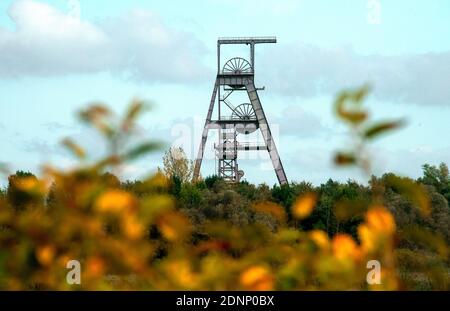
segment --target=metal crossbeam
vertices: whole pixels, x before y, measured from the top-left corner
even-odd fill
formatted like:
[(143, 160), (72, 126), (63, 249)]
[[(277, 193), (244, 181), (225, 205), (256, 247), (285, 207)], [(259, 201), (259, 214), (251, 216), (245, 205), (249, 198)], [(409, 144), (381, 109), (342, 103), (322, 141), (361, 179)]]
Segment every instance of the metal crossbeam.
[(272, 36), (267, 36), (265, 37), (221, 37), (218, 39), (218, 43), (221, 44), (252, 44), (271, 43), (276, 43), (277, 41), (276, 37)]

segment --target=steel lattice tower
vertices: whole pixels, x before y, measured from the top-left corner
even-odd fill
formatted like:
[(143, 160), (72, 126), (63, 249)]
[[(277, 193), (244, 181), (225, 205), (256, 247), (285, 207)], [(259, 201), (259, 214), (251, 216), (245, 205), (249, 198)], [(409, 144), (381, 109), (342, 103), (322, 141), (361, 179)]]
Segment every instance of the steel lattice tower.
[[(255, 45), (265, 43), (276, 43), (276, 37), (244, 37), (242, 38), (219, 38), (217, 45), (217, 58), (218, 62), (217, 75), (213, 90), (194, 170), (194, 180), (198, 179), (209, 129), (215, 129), (219, 130), (219, 140), (215, 147), (218, 163), (217, 172), (218, 176), (230, 182), (238, 182), (243, 175), (243, 171), (239, 170), (237, 161), (238, 151), (268, 150), (279, 184), (287, 184), (288, 182), (282, 163), (273, 139), (271, 131), (258, 95), (258, 90), (263, 90), (255, 87), (254, 79), (255, 69), (254, 71)], [(229, 60), (221, 67), (221, 46), (229, 44), (249, 45), (250, 49), (250, 62), (243, 58), (236, 57)], [(255, 143), (238, 143), (238, 134), (250, 134), (260, 129), (265, 145)], [(232, 94), (240, 91), (247, 92), (250, 102), (234, 106), (229, 99)], [(217, 103), (218, 119), (212, 120), (213, 110)], [(229, 108), (230, 115), (225, 115), (223, 108)]]

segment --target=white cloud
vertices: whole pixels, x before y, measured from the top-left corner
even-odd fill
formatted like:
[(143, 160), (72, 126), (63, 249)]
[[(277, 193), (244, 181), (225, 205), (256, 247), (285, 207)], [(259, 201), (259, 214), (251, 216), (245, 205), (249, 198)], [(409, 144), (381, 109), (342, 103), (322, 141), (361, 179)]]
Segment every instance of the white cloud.
[(270, 117), (269, 121), (271, 125), (275, 125), (279, 126), (279, 131), (280, 135), (296, 136), (301, 138), (310, 137), (316, 137), (314, 136), (325, 134), (329, 132), (329, 129), (323, 125), (319, 117), (312, 113), (307, 111), (302, 108), (298, 106), (287, 106), (282, 112), (280, 116)]
[(270, 0), (272, 1), (248, 0), (244, 1), (240, 0), (210, 0), (208, 4), (217, 6), (219, 5), (230, 10), (234, 10), (239, 9), (239, 13), (245, 16), (261, 16), (262, 14), (267, 17), (270, 16), (277, 16), (285, 18), (293, 15), (298, 14), (298, 11), (303, 5), (301, 0)]
[(112, 49), (120, 55), (120, 63), (121, 71), (130, 70), (131, 75), (138, 79), (147, 80), (179, 81), (187, 82), (204, 77), (207, 70), (201, 62), (200, 56), (206, 53), (206, 49), (200, 41), (191, 34), (177, 31), (166, 27), (156, 14), (146, 11), (135, 10), (117, 19), (111, 19), (101, 24), (104, 32), (114, 37), (112, 41)]
[(405, 149), (405, 148), (394, 150), (380, 147), (376, 148), (373, 148), (373, 154), (377, 157), (374, 167), (375, 174), (380, 175), (389, 171), (414, 178), (419, 178), (422, 174), (422, 166), (425, 164), (437, 165), (442, 162), (450, 164), (448, 160), (450, 157), (450, 147), (435, 148), (431, 146), (424, 145)]
[(146, 11), (132, 11), (121, 17), (111, 19), (94, 24), (63, 13), (51, 6), (31, 0), (17, 0), (9, 7), (9, 14), (16, 28), (12, 31), (0, 27), (0, 77), (43, 76), (51, 76), (75, 73), (109, 72), (148, 82), (187, 82), (201, 79), (208, 70), (202, 65), (200, 57), (206, 51), (201, 42), (191, 34), (172, 29), (164, 24), (156, 14)]
[(324, 94), (332, 95), (344, 88), (358, 86), (368, 82), (374, 87), (374, 94), (379, 100), (430, 105), (450, 105), (450, 52), (436, 53), (429, 53), (417, 55), (399, 55), (395, 56), (363, 55), (358, 54), (348, 47), (329, 49), (300, 44), (292, 44), (279, 47), (261, 58), (261, 66), (264, 67), (263, 74), (272, 78), (272, 89), (287, 95), (311, 97)]

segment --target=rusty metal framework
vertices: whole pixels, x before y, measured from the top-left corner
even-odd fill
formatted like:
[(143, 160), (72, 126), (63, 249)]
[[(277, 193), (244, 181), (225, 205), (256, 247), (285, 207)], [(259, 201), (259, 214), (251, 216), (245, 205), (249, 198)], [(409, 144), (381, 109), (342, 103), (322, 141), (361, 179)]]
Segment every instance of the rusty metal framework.
[[(255, 45), (265, 43), (276, 43), (276, 37), (233, 37), (231, 38), (219, 38), (217, 42), (217, 77), (215, 82), (199, 149), (194, 168), (194, 180), (199, 179), (201, 166), (209, 129), (218, 129), (219, 133), (218, 143), (214, 145), (218, 162), (217, 172), (218, 176), (229, 182), (238, 182), (244, 174), (239, 168), (237, 161), (239, 151), (251, 151), (268, 150), (279, 184), (287, 184), (288, 182), (281, 160), (274, 142), (270, 128), (257, 92), (265, 88), (256, 88), (254, 83), (255, 65)], [(250, 46), (250, 61), (240, 57), (235, 57), (227, 61), (221, 67), (221, 46), (230, 44), (242, 44)], [(238, 134), (247, 135), (260, 129), (265, 145), (251, 142), (243, 143), (238, 142)], [(242, 91), (246, 92), (250, 101), (234, 106), (231, 102), (230, 98), (233, 93)], [(213, 120), (213, 110), (217, 104), (218, 118)], [(231, 114), (226, 116), (221, 108), (228, 108)]]

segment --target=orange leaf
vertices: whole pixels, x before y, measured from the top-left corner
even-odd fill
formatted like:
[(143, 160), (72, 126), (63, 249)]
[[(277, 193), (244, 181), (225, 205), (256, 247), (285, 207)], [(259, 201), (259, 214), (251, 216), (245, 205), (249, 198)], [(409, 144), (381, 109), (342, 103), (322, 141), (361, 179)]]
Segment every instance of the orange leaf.
[(240, 277), (240, 282), (243, 287), (248, 290), (263, 291), (273, 290), (274, 282), (273, 277), (269, 269), (264, 266), (252, 266), (243, 272)]
[(311, 213), (317, 201), (317, 194), (312, 192), (310, 192), (298, 198), (295, 202), (292, 208), (292, 212), (294, 216), (295, 217), (299, 219), (304, 219), (308, 217)]
[(358, 257), (359, 255), (359, 251), (356, 243), (355, 242), (352, 238), (352, 237), (346, 234), (338, 234), (333, 238), (332, 243), (332, 247), (334, 256), (338, 259), (350, 259), (348, 258), (354, 259)]
[(134, 196), (127, 192), (120, 190), (108, 190), (101, 195), (97, 200), (95, 204), (98, 211), (103, 212), (119, 213), (127, 210), (131, 210), (136, 207), (137, 202)]
[(47, 246), (39, 247), (36, 251), (36, 256), (38, 260), (41, 265), (46, 266), (50, 265), (53, 260), (55, 256), (55, 249), (54, 247), (50, 245), (45, 245)]

